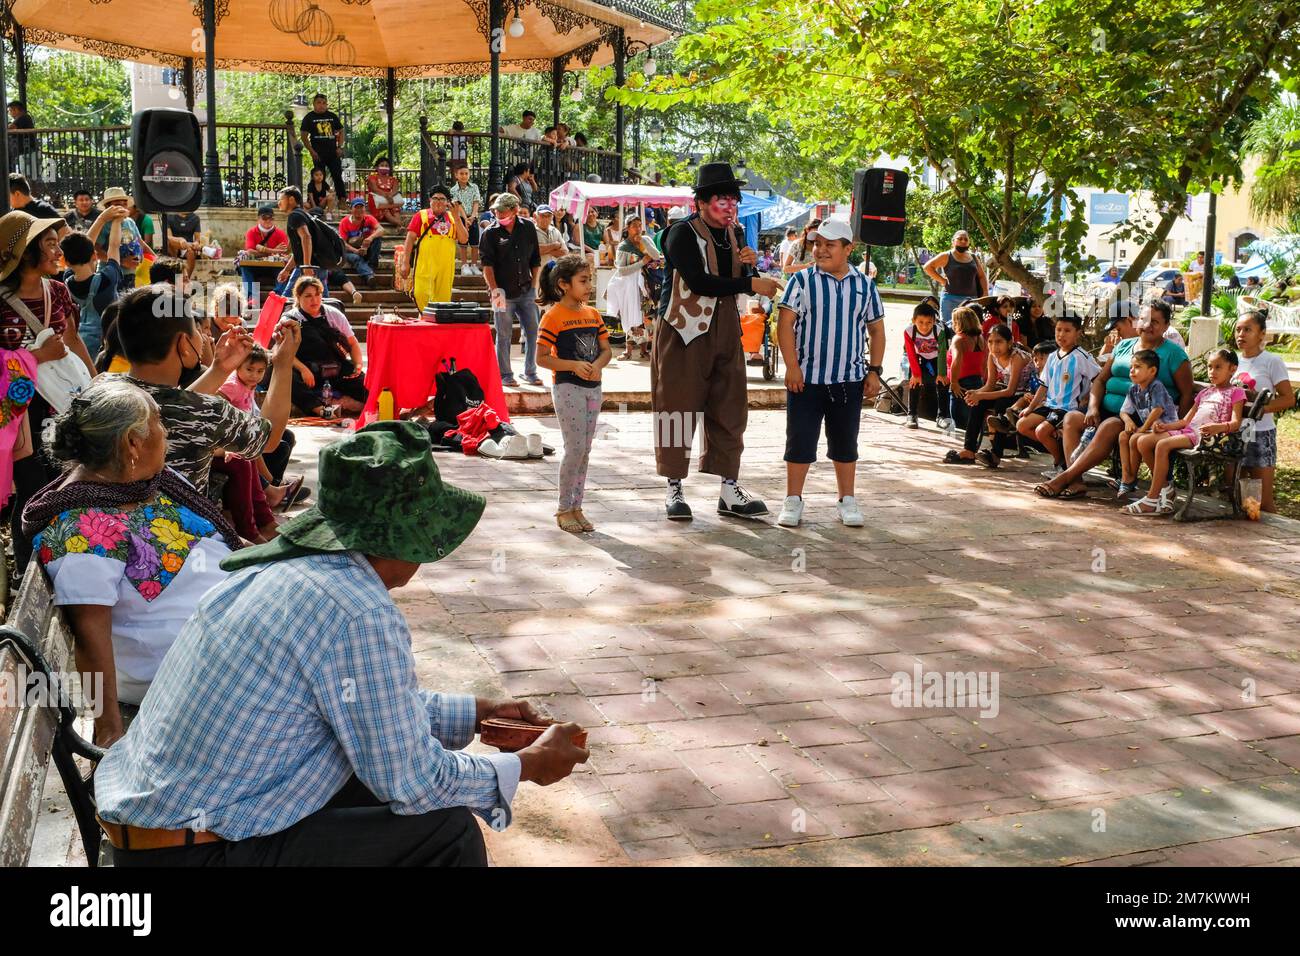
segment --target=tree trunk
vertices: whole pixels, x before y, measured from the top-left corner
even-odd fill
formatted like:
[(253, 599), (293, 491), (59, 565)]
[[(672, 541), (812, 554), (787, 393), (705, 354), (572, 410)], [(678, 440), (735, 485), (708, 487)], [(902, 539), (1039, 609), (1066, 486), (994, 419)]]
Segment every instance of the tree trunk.
[(1045, 284), (1043, 280), (1034, 275), (1020, 264), (1016, 262), (1010, 253), (995, 253), (994, 259), (1002, 273), (1021, 285), (1023, 291), (1034, 299), (1038, 304), (1043, 305), (1045, 300)]

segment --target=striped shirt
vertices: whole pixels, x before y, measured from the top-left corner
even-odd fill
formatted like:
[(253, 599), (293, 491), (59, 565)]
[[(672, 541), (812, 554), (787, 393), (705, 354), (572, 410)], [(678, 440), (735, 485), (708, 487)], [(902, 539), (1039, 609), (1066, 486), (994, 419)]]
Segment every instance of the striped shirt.
[(884, 308), (874, 281), (853, 268), (840, 280), (816, 266), (791, 275), (780, 306), (795, 313), (794, 331), (798, 363), (807, 384), (832, 384), (861, 381), (866, 377), (865, 353), (867, 326), (884, 318)]
[(354, 775), (396, 814), (413, 815), (462, 805), (499, 827), (507, 822), (521, 767), (516, 755), (463, 753), (475, 734), (476, 702), (473, 696), (435, 693), (419, 688), (408, 626), (377, 573), (360, 554), (324, 553), (248, 567), (208, 591), (166, 655), (134, 723), (98, 766), (95, 785), (98, 810), (105, 820), (147, 828), (205, 828), (231, 841), (277, 833), (322, 808)]
[(1049, 408), (1069, 411), (1082, 410), (1087, 400), (1089, 387), (1101, 370), (1090, 354), (1082, 348), (1077, 346), (1068, 353), (1061, 355), (1059, 349), (1049, 356), (1041, 378), (1047, 390), (1045, 404)]

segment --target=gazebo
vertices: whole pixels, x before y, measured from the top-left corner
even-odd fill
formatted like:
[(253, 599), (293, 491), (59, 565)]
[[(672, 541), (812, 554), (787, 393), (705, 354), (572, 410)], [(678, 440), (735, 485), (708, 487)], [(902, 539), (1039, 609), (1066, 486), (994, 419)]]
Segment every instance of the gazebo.
[[(182, 77), (187, 105), (193, 109), (197, 68), (205, 72), (204, 206), (230, 205), (219, 155), (215, 73), (216, 69), (372, 78), (384, 83), (390, 155), (398, 84), (405, 78), (491, 76), (490, 130), (458, 136), (432, 132), (422, 121), (420, 187), (422, 197), (450, 159), (466, 159), (491, 191), (499, 189), (508, 162), (533, 161), (546, 191), (566, 178), (623, 178), (624, 109), (616, 105), (613, 151), (583, 150), (561, 151), (500, 135), (500, 76), (510, 72), (549, 72), (552, 80), (552, 112), (558, 124), (566, 72), (595, 65), (613, 65), (616, 85), (623, 85), (627, 58), (664, 42), (683, 31), (681, 12), (651, 0), (450, 0), (428, 5), (401, 0), (5, 0), (0, 0), (0, 24), (16, 50), (17, 97), (26, 99), (26, 45), (33, 44), (172, 68)], [(301, 162), (295, 163), (295, 133), (290, 123), (272, 130), (286, 132), (284, 181), (301, 184)], [(5, 97), (4, 71), (0, 67), (0, 97)]]

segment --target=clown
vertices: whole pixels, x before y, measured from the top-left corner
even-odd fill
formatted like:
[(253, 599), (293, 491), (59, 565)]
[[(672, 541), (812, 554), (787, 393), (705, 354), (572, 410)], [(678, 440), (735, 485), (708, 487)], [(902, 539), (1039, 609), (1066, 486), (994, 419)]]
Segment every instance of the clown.
[(669, 520), (688, 520), (693, 516), (683, 494), (696, 422), (702, 418), (704, 431), (699, 470), (721, 477), (718, 513), (751, 519), (769, 513), (765, 504), (747, 493), (737, 482), (747, 418), (747, 385), (737, 298), (740, 293), (774, 298), (779, 288), (775, 280), (750, 274), (758, 259), (755, 250), (745, 245), (736, 221), (742, 181), (735, 177), (728, 162), (702, 164), (695, 185), (696, 213), (669, 228), (663, 241), (666, 274), (665, 305), (654, 334), (652, 366), (652, 401), (657, 472), (668, 480), (666, 510)]

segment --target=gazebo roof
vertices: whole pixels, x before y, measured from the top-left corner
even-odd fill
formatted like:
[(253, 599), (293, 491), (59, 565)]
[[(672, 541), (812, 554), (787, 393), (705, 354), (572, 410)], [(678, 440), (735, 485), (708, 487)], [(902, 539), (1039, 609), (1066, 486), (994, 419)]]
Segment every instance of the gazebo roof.
[[(313, 75), (382, 76), (390, 66), (399, 78), (485, 75), (489, 64), (489, 0), (217, 0), (216, 66), (225, 69)], [(179, 68), (189, 56), (201, 60), (202, 0), (8, 0), (13, 20), (23, 27), (27, 43)], [(547, 72), (557, 57), (572, 69), (612, 63), (614, 33), (621, 28), (627, 40), (657, 45), (682, 31), (682, 20), (675, 10), (652, 0), (517, 0), (504, 0), (507, 25), (517, 10), (526, 30), (521, 38), (505, 36), (500, 68), (507, 72)], [(291, 33), (279, 29), (274, 23), (290, 26)]]

